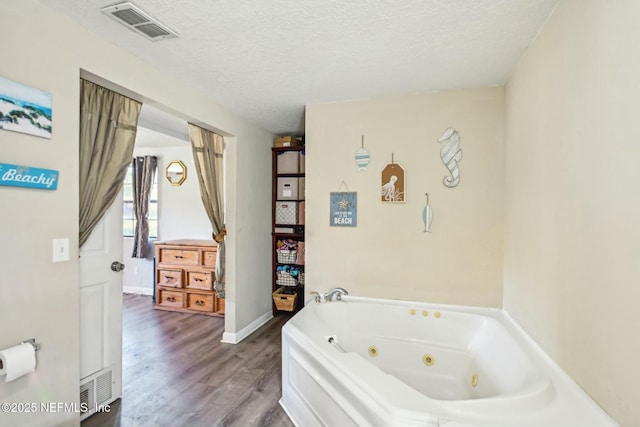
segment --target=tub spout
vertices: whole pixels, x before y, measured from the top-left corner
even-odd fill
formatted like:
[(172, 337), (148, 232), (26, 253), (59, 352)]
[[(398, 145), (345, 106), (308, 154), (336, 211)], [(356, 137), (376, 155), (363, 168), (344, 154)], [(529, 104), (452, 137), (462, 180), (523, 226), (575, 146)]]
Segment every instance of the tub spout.
[(333, 289), (325, 294), (324, 298), (326, 302), (332, 301), (335, 296), (336, 301), (337, 300), (341, 300), (342, 295), (348, 295), (348, 291), (347, 291), (343, 288), (338, 287)]

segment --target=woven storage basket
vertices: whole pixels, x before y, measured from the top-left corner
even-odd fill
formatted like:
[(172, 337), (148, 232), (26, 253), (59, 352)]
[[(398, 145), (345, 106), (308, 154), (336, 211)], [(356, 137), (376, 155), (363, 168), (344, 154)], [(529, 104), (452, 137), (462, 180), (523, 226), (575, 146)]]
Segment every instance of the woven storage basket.
[(297, 286), (298, 284), (298, 280), (286, 271), (280, 269), (277, 273), (277, 277), (276, 282), (278, 285), (285, 286)]
[(297, 293), (289, 294), (282, 294), (284, 288), (280, 287), (272, 295), (277, 310), (284, 311), (292, 311), (295, 309), (297, 297)]
[(277, 261), (278, 263), (289, 264), (295, 264), (297, 260), (297, 255), (298, 251), (296, 250), (290, 250), (278, 249), (277, 252)]

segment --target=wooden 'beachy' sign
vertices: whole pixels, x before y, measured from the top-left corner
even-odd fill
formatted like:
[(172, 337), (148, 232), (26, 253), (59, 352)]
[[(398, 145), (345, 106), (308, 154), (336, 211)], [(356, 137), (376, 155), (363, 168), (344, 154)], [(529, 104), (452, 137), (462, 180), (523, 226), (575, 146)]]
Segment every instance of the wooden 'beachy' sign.
[(54, 170), (38, 168), (27, 166), (22, 166), (10, 164), (0, 163), (0, 186), (8, 186), (32, 188), (48, 190), (56, 190), (58, 181), (58, 171)]

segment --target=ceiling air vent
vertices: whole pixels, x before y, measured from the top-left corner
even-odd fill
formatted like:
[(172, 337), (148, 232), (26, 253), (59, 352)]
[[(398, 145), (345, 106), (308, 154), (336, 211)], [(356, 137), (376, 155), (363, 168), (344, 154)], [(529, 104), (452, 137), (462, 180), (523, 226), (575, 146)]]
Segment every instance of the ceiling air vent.
[(178, 37), (178, 34), (156, 20), (141, 10), (130, 2), (122, 3), (102, 8), (101, 11), (132, 30), (143, 35), (150, 40), (155, 41)]

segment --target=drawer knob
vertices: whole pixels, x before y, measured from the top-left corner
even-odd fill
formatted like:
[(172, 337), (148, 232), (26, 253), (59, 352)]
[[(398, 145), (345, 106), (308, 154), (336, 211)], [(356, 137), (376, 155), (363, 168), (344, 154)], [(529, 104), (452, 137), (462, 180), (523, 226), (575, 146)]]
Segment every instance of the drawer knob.
[(175, 279), (171, 276), (165, 276), (163, 277), (167, 280), (172, 280)]
[(178, 259), (182, 259), (183, 257), (184, 256), (176, 255), (175, 254), (175, 258)]
[(201, 300), (197, 300), (196, 299), (195, 304), (199, 306), (203, 306), (205, 303), (205, 302)]
[(199, 278), (194, 278), (194, 281), (198, 282), (202, 282), (203, 280)]
[(170, 302), (174, 302), (176, 301), (175, 297), (171, 296), (167, 298), (167, 301)]

